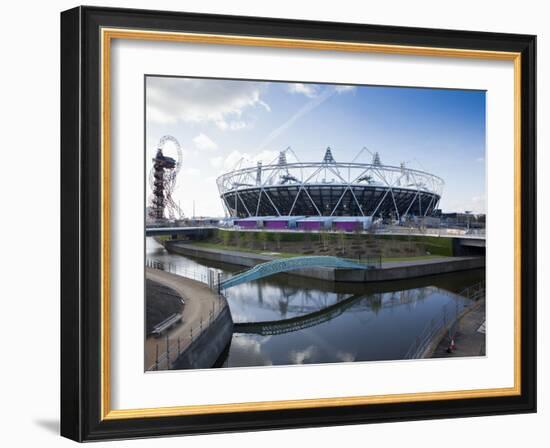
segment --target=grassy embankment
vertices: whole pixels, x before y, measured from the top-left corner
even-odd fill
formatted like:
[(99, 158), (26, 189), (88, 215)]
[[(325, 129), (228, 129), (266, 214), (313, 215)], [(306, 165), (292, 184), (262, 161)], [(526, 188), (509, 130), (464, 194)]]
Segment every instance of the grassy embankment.
[(150, 334), (154, 327), (175, 313), (181, 313), (183, 309), (182, 299), (173, 290), (151, 280), (147, 279), (146, 282), (146, 328), (147, 334)]
[(331, 255), (349, 258), (356, 258), (372, 256), (381, 256), (383, 261), (398, 261), (417, 260), (445, 256), (452, 256), (452, 239), (443, 237), (396, 235), (375, 235), (356, 232), (351, 234), (330, 232), (313, 233), (283, 232), (255, 232), (218, 230), (213, 236), (207, 239), (193, 244), (199, 247), (226, 250), (234, 250), (259, 254), (266, 253), (281, 257), (288, 257), (306, 255)]

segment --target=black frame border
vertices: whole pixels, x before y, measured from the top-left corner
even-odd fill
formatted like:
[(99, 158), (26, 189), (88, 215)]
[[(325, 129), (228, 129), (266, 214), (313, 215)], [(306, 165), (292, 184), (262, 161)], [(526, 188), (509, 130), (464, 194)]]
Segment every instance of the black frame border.
[[(78, 7), (61, 13), (61, 346), (61, 435), (77, 441), (150, 437), (157, 436), (305, 427), (536, 412), (536, 264), (536, 36), (511, 34), (431, 29), (204, 14), (93, 7)], [(101, 420), (100, 330), (101, 304), (101, 209), (100, 156), (101, 52), (100, 31), (102, 27), (302, 39), (515, 52), (521, 53), (521, 372), (521, 395), (511, 396), (404, 403), (357, 405), (319, 408), (111, 420)]]

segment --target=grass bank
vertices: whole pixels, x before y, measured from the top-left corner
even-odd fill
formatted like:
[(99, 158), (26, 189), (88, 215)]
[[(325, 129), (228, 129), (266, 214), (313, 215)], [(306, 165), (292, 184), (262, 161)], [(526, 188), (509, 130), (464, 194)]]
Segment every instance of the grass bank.
[(365, 233), (322, 232), (318, 233), (306, 232), (295, 232), (241, 231), (219, 229), (208, 239), (193, 243), (201, 247), (225, 250), (234, 250), (259, 254), (267, 252), (271, 253), (275, 256), (288, 257), (306, 255), (330, 255), (351, 258), (357, 258), (371, 256), (381, 257), (385, 261), (398, 261), (422, 259), (427, 259), (440, 256), (452, 256), (452, 239), (444, 237), (397, 235), (380, 235)]

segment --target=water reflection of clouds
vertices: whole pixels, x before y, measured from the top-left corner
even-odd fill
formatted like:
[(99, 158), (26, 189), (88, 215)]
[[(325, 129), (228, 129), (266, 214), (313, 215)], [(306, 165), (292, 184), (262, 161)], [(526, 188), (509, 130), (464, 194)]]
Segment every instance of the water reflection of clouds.
[[(256, 335), (235, 335), (229, 356), (231, 366), (290, 365), (399, 359), (408, 348), (415, 336), (435, 314), (440, 312), (442, 306), (453, 302), (452, 297), (447, 294), (441, 294), (435, 289), (429, 287), (422, 291), (406, 291), (406, 293), (389, 293), (371, 294), (355, 298), (343, 304), (343, 313), (336, 313), (334, 317), (310, 327), (268, 337)], [(411, 311), (415, 318), (411, 320)]]
[(290, 362), (293, 364), (303, 364), (307, 361), (313, 361), (314, 356), (318, 353), (318, 348), (314, 346), (308, 346), (306, 349), (298, 351), (292, 350), (289, 355)]
[[(400, 359), (410, 346), (415, 337), (435, 318), (441, 315), (444, 306), (450, 314), (455, 311), (462, 300), (455, 292), (472, 283), (472, 274), (455, 273), (451, 276), (379, 285), (332, 285), (331, 290), (320, 284), (309, 280), (279, 276), (237, 286), (226, 291), (234, 322), (254, 322), (287, 319), (302, 316), (307, 325), (297, 326), (296, 330), (272, 336), (262, 336), (258, 334), (234, 334), (228, 356), (227, 367), (234, 367), (324, 363)], [(151, 257), (196, 272), (206, 272), (209, 263), (165, 253), (163, 248), (151, 248), (148, 242), (147, 251)], [(344, 302), (326, 311), (324, 309), (342, 301)], [(321, 317), (314, 314), (321, 310)], [(224, 269), (228, 274), (232, 269)]]
[(351, 362), (355, 361), (355, 355), (351, 353), (342, 351), (337, 351), (336, 356), (337, 359), (342, 362)]
[[(285, 289), (279, 286), (259, 282), (254, 284), (243, 284), (227, 292), (235, 322), (256, 322), (268, 320), (277, 320), (310, 314), (319, 311), (350, 298), (350, 294), (334, 293), (317, 290), (311, 290), (295, 291), (291, 294), (287, 294)], [(352, 305), (352, 309), (356, 310), (360, 308), (378, 313), (381, 309), (403, 305), (409, 308), (415, 308), (418, 303), (423, 301), (434, 293), (434, 288), (426, 287), (395, 292), (377, 293), (369, 294), (361, 297)]]
[(274, 365), (270, 357), (263, 354), (262, 350), (264, 345), (270, 340), (271, 336), (259, 337), (253, 337), (246, 335), (234, 335), (231, 344), (231, 355), (230, 368), (233, 364), (236, 366), (248, 365), (253, 366), (258, 366), (263, 365), (265, 366)]
[(349, 294), (335, 293), (318, 290), (299, 290), (265, 282), (255, 282), (237, 286), (227, 291), (226, 295), (230, 305), (235, 322), (244, 322), (268, 320), (278, 320), (308, 314), (321, 310), (342, 300), (349, 297)]

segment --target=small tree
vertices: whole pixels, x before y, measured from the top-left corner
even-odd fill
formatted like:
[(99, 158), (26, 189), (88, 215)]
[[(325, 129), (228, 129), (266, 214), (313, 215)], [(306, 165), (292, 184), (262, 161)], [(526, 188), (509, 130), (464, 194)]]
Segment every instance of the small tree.
[(332, 248), (337, 244), (338, 238), (338, 234), (334, 232), (330, 232), (328, 236), (329, 236), (329, 241), (331, 249)]
[(325, 253), (328, 249), (328, 231), (327, 233), (324, 229), (320, 229), (319, 232), (319, 240), (322, 245), (323, 250)]
[(256, 232), (252, 231), (248, 231), (245, 235), (246, 236), (246, 240), (249, 247), (249, 248), (253, 249), (255, 248), (256, 236)]
[(308, 230), (306, 230), (304, 236), (304, 245), (308, 250), (311, 249), (312, 245), (312, 236), (310, 231)]
[(353, 235), (354, 245), (356, 249), (359, 249), (361, 244), (362, 234), (362, 228), (361, 223), (356, 223), (356, 226), (354, 227), (354, 231)]
[(340, 244), (340, 249), (343, 255), (344, 253), (345, 255), (345, 244), (346, 236), (344, 232), (342, 231), (343, 232), (339, 232), (338, 237)]
[(369, 249), (375, 245), (374, 228), (372, 225), (366, 230), (366, 235), (365, 242), (368, 250)]
[(282, 237), (280, 233), (281, 232), (275, 232), (274, 237), (277, 247), (278, 250), (282, 249), (281, 248), (281, 241)]
[(221, 231), (221, 235), (223, 243), (226, 246), (230, 246), (231, 244), (232, 239), (233, 235), (233, 233), (234, 232), (225, 230), (226, 231)]
[(268, 235), (266, 232), (262, 231), (259, 234), (259, 239), (262, 245), (262, 247), (264, 251), (267, 250)]
[(241, 247), (242, 237), (241, 233), (240, 231), (236, 231), (234, 236), (235, 244), (237, 247)]

